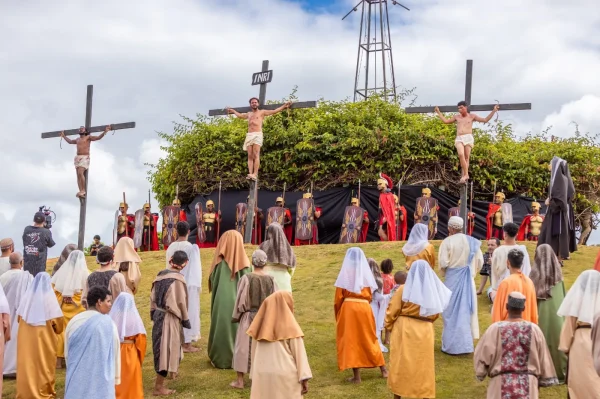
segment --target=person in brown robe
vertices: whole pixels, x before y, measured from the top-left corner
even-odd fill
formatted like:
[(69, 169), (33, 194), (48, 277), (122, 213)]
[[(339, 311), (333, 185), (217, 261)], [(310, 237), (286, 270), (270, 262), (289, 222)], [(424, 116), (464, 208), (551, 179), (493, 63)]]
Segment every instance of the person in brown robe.
[(232, 365), (233, 369), (237, 372), (237, 380), (230, 384), (232, 388), (244, 389), (244, 374), (250, 373), (251, 365), (251, 338), (246, 332), (252, 322), (264, 300), (276, 290), (275, 278), (266, 274), (263, 269), (267, 263), (267, 254), (261, 250), (256, 250), (252, 255), (252, 265), (255, 267), (253, 272), (242, 276), (238, 284), (236, 301), (232, 317), (232, 323), (239, 323), (235, 341), (234, 354)]
[(568, 359), (566, 381), (570, 399), (600, 399), (600, 378), (594, 367), (592, 344), (592, 333), (591, 329), (594, 318), (600, 311), (600, 273), (595, 270), (587, 270), (580, 274), (566, 295), (557, 313), (565, 318), (561, 333), (558, 349), (567, 354)]
[(95, 286), (100, 286), (109, 289), (113, 302), (121, 292), (127, 292), (128, 289), (124, 275), (113, 269), (113, 262), (114, 254), (113, 249), (107, 246), (104, 246), (98, 250), (96, 261), (100, 265), (99, 269), (91, 273), (88, 277), (81, 298), (82, 303), (87, 309), (87, 295), (90, 289)]
[(250, 399), (301, 399), (308, 391), (308, 380), (312, 378), (312, 374), (308, 361), (303, 338), (304, 334), (297, 322), (294, 315), (294, 301), (291, 293), (287, 291), (277, 291), (265, 299), (248, 330), (247, 334), (252, 338), (252, 368), (251, 373), (252, 385)]
[(477, 345), (474, 355), (474, 365), (476, 377), (479, 381), (483, 381), (487, 375), (491, 380), (488, 386), (487, 395), (488, 399), (510, 398), (515, 399), (537, 399), (539, 395), (538, 387), (546, 387), (558, 384), (555, 369), (542, 331), (537, 325), (523, 319), (522, 314), (525, 308), (526, 296), (519, 292), (511, 292), (508, 297), (506, 307), (508, 311), (508, 319), (493, 323), (483, 335)]
[(176, 251), (169, 262), (169, 268), (159, 272), (152, 285), (150, 310), (153, 323), (152, 334), (152, 344), (154, 359), (154, 367), (157, 374), (153, 395), (160, 396), (175, 394), (175, 390), (171, 390), (166, 387), (165, 380), (169, 373), (176, 375), (182, 356), (183, 328), (191, 328), (187, 310), (188, 303), (186, 282), (184, 276), (180, 273), (186, 266), (188, 262), (188, 255), (183, 251)]

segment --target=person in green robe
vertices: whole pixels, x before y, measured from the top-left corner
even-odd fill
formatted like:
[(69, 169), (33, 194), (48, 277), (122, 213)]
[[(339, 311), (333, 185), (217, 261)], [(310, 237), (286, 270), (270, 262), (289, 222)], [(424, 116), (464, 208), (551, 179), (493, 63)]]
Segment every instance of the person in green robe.
[(565, 384), (565, 376), (567, 364), (567, 359), (566, 354), (558, 350), (561, 332), (564, 321), (563, 317), (557, 315), (557, 312), (565, 297), (565, 290), (561, 266), (551, 246), (547, 244), (540, 244), (536, 250), (534, 264), (530, 273), (530, 277), (535, 286), (537, 299), (539, 320), (538, 324), (544, 335), (554, 364), (558, 379), (561, 384)]
[(249, 259), (245, 251), (241, 234), (235, 230), (229, 230), (222, 235), (216, 248), (209, 275), (209, 291), (211, 295), (211, 321), (208, 345), (208, 353), (212, 366), (221, 369), (231, 369), (233, 357), (235, 340), (239, 323), (232, 323), (232, 317), (237, 295), (237, 285), (242, 276), (251, 272)]

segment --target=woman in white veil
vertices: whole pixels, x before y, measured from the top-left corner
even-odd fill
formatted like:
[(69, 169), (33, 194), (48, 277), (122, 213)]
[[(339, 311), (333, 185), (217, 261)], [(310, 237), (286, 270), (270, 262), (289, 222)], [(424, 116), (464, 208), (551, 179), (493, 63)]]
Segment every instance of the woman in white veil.
[(403, 246), (402, 251), (405, 257), (406, 269), (410, 271), (411, 264), (417, 260), (426, 260), (432, 268), (435, 268), (436, 259), (434, 246), (428, 241), (429, 231), (427, 225), (419, 223), (413, 226), (407, 243)]

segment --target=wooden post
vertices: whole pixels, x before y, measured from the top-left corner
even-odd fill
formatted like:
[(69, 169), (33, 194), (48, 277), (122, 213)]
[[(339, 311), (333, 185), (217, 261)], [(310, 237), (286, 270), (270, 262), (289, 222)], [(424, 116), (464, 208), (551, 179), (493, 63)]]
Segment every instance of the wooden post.
[(471, 104), (471, 95), (472, 87), (473, 65), (473, 61), (471, 60), (467, 60), (466, 63), (466, 69), (465, 90), (465, 101), (469, 107)]
[(257, 183), (258, 179), (255, 181), (250, 181), (250, 186), (248, 202), (246, 217), (245, 226), (245, 232), (244, 243), (252, 243), (252, 236), (254, 221), (254, 209), (256, 205), (256, 191)]
[[(88, 174), (89, 169), (84, 172), (85, 180), (85, 190), (86, 194), (85, 197), (80, 197), (80, 214), (79, 221), (78, 244), (78, 249), (82, 251), (84, 247), (85, 231), (86, 217), (87, 199), (89, 195), (88, 188)], [(91, 127), (92, 113), (93, 85), (88, 85), (87, 88), (86, 104), (86, 108), (85, 125), (86, 131)]]
[(463, 220), (464, 221), (463, 228), (463, 233), (466, 235), (468, 222), (467, 205), (468, 198), (467, 191), (468, 184), (463, 184), (465, 185), (461, 185), (460, 192), (461, 203), (460, 208), (460, 216)]
[[(266, 83), (262, 83), (260, 84), (259, 95), (259, 104), (263, 106), (266, 102), (266, 93), (267, 85)], [(261, 72), (267, 72), (269, 69), (269, 61), (267, 60), (263, 60), (262, 63), (262, 68)]]

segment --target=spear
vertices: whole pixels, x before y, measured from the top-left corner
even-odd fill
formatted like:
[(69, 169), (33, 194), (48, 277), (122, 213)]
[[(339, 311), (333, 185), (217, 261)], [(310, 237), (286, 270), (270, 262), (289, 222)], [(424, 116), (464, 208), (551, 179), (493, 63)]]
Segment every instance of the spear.
[(400, 227), (400, 218), (401, 210), (400, 206), (401, 190), (401, 180), (399, 180), (398, 183), (398, 215), (396, 219), (396, 237), (399, 242), (400, 240), (400, 232), (401, 234)]
[(176, 186), (176, 199), (180, 199), (178, 197), (178, 190), (179, 192), (178, 187), (178, 183)]
[(495, 199), (496, 189), (496, 181), (494, 181), (493, 194), (493, 196), (492, 203), (494, 199)]
[[(471, 181), (470, 201), (470, 209), (469, 213), (473, 214), (473, 181)], [(468, 231), (471, 225), (471, 223), (469, 220), (469, 215), (467, 215), (467, 226), (469, 226), (467, 230)], [(475, 221), (473, 218), (473, 225)]]
[(361, 203), (361, 181), (359, 178), (358, 185), (358, 204), (360, 207)]
[(148, 214), (149, 220), (148, 236), (147, 247), (147, 251), (151, 251), (151, 230), (152, 226), (153, 218), (151, 211), (151, 191), (149, 188), (148, 192), (149, 216)]
[(286, 183), (284, 182), (282, 197), (284, 206), (285, 208), (285, 199), (286, 187)]
[(218, 243), (220, 231), (220, 222), (219, 217), (220, 213), (221, 197), (221, 189), (222, 181), (220, 180), (219, 184), (218, 203), (218, 211), (216, 216), (217, 226), (217, 234), (216, 239), (217, 243)]
[(123, 192), (123, 201), (125, 212), (125, 216), (126, 220), (125, 225), (125, 233), (128, 237), (128, 228), (127, 211), (127, 206), (125, 192)]

